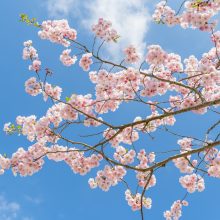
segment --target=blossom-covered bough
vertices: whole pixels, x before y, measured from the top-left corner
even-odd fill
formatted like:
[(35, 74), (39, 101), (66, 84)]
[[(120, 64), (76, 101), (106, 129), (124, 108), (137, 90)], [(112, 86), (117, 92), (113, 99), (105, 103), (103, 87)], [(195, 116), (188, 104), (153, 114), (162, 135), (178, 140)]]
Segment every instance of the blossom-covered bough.
[[(170, 210), (164, 212), (164, 217), (168, 220), (178, 220), (181, 216), (182, 206), (187, 206), (189, 202), (185, 200), (189, 193), (197, 191), (202, 192), (205, 188), (205, 178), (215, 177), (220, 178), (220, 153), (217, 147), (220, 145), (219, 120), (214, 123), (201, 138), (184, 135), (169, 129), (169, 125), (175, 128), (176, 116), (189, 112), (201, 115), (211, 112), (219, 116), (220, 96), (220, 31), (215, 31), (216, 21), (212, 19), (220, 9), (220, 0), (196, 0), (183, 2), (177, 12), (168, 6), (168, 1), (163, 1), (157, 4), (153, 19), (156, 23), (170, 26), (179, 25), (184, 28), (192, 28), (209, 32), (213, 47), (199, 59), (192, 55), (182, 62), (180, 55), (166, 52), (158, 45), (149, 45), (143, 61), (135, 46), (131, 45), (124, 49), (124, 56), (121, 62), (117, 63), (105, 58), (100, 52), (104, 44), (116, 43), (120, 35), (112, 27), (111, 22), (101, 19), (92, 27), (95, 37), (91, 48), (77, 40), (77, 33), (75, 29), (71, 28), (66, 20), (45, 21), (40, 25), (33, 20), (29, 20), (26, 15), (21, 15), (22, 20), (39, 28), (38, 37), (66, 47), (60, 55), (60, 61), (67, 67), (78, 64), (84, 71), (88, 72), (90, 80), (95, 86), (95, 95), (80, 95), (75, 94), (65, 98), (61, 97), (62, 89), (58, 86), (51, 85), (48, 81), (53, 75), (49, 68), (45, 69), (31, 40), (24, 42), (23, 59), (31, 61), (29, 69), (34, 74), (25, 83), (25, 91), (33, 97), (42, 94), (45, 101), (52, 100), (52, 105), (42, 117), (37, 119), (36, 115), (26, 116), (18, 116), (15, 123), (6, 123), (3, 130), (8, 134), (18, 133), (26, 136), (29, 141), (34, 143), (27, 149), (19, 148), (10, 158), (0, 154), (1, 175), (10, 168), (14, 175), (30, 176), (41, 170), (46, 159), (57, 161), (63, 161), (76, 173), (84, 175), (94, 168), (98, 169), (95, 178), (89, 178), (88, 183), (92, 189), (98, 187), (105, 191), (121, 182), (126, 186), (125, 199), (133, 211), (140, 210), (141, 218), (144, 219), (143, 208), (151, 209), (152, 199), (146, 196), (146, 192), (156, 185), (156, 172), (165, 167), (167, 163), (172, 162), (182, 174), (179, 181), (183, 188), (187, 191), (184, 197), (174, 202)], [(164, 159), (158, 161), (157, 154), (134, 144), (143, 134), (150, 136), (158, 130), (162, 130), (173, 135), (178, 138), (177, 144), (179, 148), (176, 154), (170, 155), (171, 150), (164, 153)], [(114, 124), (104, 119), (107, 113), (116, 111), (123, 102), (129, 103), (136, 102), (140, 104), (150, 112), (145, 118), (137, 117), (132, 121), (124, 124)], [(78, 126), (82, 125), (91, 128), (98, 127), (100, 131), (92, 135), (97, 139), (97, 143), (91, 142), (89, 134), (84, 142), (65, 136), (65, 130), (72, 129), (72, 125)], [(127, 172), (135, 172), (138, 189), (131, 188), (126, 178)], [(210, 138), (212, 132), (217, 135)]]

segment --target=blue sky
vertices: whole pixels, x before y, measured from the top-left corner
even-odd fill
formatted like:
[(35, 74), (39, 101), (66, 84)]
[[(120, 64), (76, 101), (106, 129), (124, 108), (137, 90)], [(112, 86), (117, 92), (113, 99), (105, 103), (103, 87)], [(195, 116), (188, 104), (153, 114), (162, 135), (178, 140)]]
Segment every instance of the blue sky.
[[(109, 55), (117, 59), (123, 46), (129, 43), (134, 43), (140, 46), (142, 54), (145, 50), (145, 45), (152, 44), (159, 44), (168, 51), (178, 53), (184, 58), (192, 54), (199, 57), (212, 46), (208, 34), (190, 30), (186, 31), (178, 27), (170, 28), (152, 23), (149, 18), (155, 1), (133, 0), (128, 1), (122, 0), (115, 0), (109, 1), (105, 0), (83, 1), (74, 0), (16, 1), (9, 0), (1, 2), (0, 10), (1, 16), (0, 23), (2, 30), (0, 37), (1, 59), (1, 71), (0, 90), (1, 94), (0, 125), (3, 129), (4, 122), (13, 121), (17, 115), (27, 115), (35, 114), (39, 117), (44, 114), (50, 103), (45, 103), (41, 97), (31, 97), (24, 92), (24, 82), (33, 75), (28, 70), (28, 63), (22, 60), (23, 42), (31, 38), (38, 51), (44, 66), (51, 68), (55, 72), (50, 82), (62, 86), (64, 90), (64, 97), (74, 93), (83, 94), (94, 93), (94, 88), (88, 78), (88, 74), (82, 71), (77, 67), (66, 68), (59, 62), (59, 55), (63, 49), (62, 47), (39, 39), (35, 28), (27, 26), (19, 22), (19, 13), (26, 13), (31, 17), (35, 17), (40, 21), (52, 18), (67, 18), (71, 26), (78, 30), (80, 41), (91, 45), (92, 34), (88, 32), (89, 25), (96, 19), (101, 16), (112, 19), (121, 36), (121, 41), (118, 45), (110, 47), (107, 51)], [(10, 171), (0, 177), (0, 220), (86, 220), (90, 219), (99, 220), (125, 219), (129, 220), (140, 219), (140, 213), (131, 211), (124, 198), (125, 187), (121, 183), (106, 193), (98, 189), (92, 190), (88, 187), (87, 179), (96, 175), (94, 171), (83, 177), (75, 174), (63, 163), (58, 163), (47, 161), (42, 171), (30, 177), (23, 178), (18, 176), (14, 177)], [(163, 211), (169, 209), (174, 200), (181, 199), (185, 192), (178, 183), (180, 173), (171, 164), (157, 172), (157, 186), (148, 191), (149, 195), (153, 200), (152, 210), (145, 210), (146, 219), (163, 219), (162, 215)], [(206, 180), (206, 190), (202, 193), (192, 194), (188, 199), (190, 206), (184, 209), (182, 219), (198, 219), (203, 220), (207, 219), (218, 220), (218, 198), (220, 194), (220, 183), (218, 179), (211, 178)], [(188, 114), (177, 117), (178, 121), (175, 127), (175, 131), (181, 132), (186, 135), (192, 135), (203, 138), (203, 134), (207, 127), (216, 120), (216, 116), (210, 113), (202, 117), (194, 114)], [(142, 140), (138, 142), (138, 147), (145, 148), (149, 151), (165, 150), (176, 147), (177, 139), (164, 133), (154, 133), (155, 141), (145, 136)], [(122, 105), (119, 111), (104, 117), (110, 122), (125, 122), (133, 119), (135, 115), (147, 116), (146, 110), (136, 105)], [(30, 144), (23, 136), (7, 136), (0, 130), (0, 153), (12, 154), (19, 147), (27, 148)], [(69, 134), (78, 135), (76, 134), (88, 131), (83, 128), (73, 127)], [(133, 175), (129, 173), (126, 179), (134, 185)], [(89, 143), (93, 143), (95, 139), (88, 139)]]

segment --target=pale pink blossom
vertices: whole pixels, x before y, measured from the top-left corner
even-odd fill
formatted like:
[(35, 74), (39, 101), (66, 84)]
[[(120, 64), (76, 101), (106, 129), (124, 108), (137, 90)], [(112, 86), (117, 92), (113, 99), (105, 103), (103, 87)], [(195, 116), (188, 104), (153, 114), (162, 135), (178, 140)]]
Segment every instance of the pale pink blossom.
[(85, 71), (89, 71), (90, 67), (90, 66), (93, 62), (91, 58), (92, 56), (92, 54), (91, 53), (87, 53), (83, 55), (79, 62), (79, 66), (82, 67), (83, 70)]
[(71, 66), (71, 65), (75, 64), (75, 63), (77, 60), (76, 56), (72, 56), (72, 57), (69, 55), (71, 51), (71, 49), (68, 49), (64, 50), (60, 56), (60, 60), (63, 64), (63, 65), (67, 66)]
[(99, 18), (98, 23), (92, 26), (92, 30), (95, 34), (98, 37), (108, 42), (113, 41), (115, 42), (118, 38), (120, 36), (118, 35), (116, 30), (112, 28), (112, 23), (109, 21), (102, 19), (104, 18)]
[(69, 27), (68, 21), (63, 19), (64, 20), (50, 20), (44, 21), (41, 25), (41, 29), (38, 33), (38, 34), (41, 39), (47, 39), (55, 43), (61, 44), (66, 47), (70, 46), (70, 44), (69, 40), (76, 40), (77, 33), (75, 29)]

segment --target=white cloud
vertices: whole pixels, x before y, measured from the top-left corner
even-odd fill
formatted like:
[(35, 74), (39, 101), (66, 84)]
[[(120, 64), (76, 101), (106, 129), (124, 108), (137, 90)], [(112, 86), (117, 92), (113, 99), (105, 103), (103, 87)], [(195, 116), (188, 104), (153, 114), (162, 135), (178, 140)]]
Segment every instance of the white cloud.
[(33, 218), (31, 217), (23, 216), (22, 213), (23, 209), (22, 211), (20, 204), (14, 201), (8, 201), (4, 195), (0, 195), (0, 220), (33, 220)]
[(113, 23), (113, 26), (118, 32), (121, 37), (119, 42), (115, 44), (108, 45), (108, 49), (113, 57), (117, 57), (121, 52), (123, 48), (131, 44), (139, 48), (139, 52), (143, 53), (146, 45), (145, 40), (151, 18), (150, 17), (146, 3), (146, 0), (82, 0), (46, 0), (47, 8), (50, 15), (55, 18), (67, 16), (73, 16), (79, 20), (77, 21), (82, 23), (86, 29), (90, 29), (91, 25), (97, 22), (98, 18), (102, 17), (109, 20)]
[(4, 196), (0, 196), (0, 219), (3, 220), (12, 220), (16, 219), (18, 214), (20, 210), (20, 205), (16, 202), (11, 202), (7, 201), (5, 197)]
[(111, 21), (121, 37), (118, 44), (111, 44), (110, 51), (112, 55), (120, 54), (119, 51), (122, 51), (123, 48), (131, 44), (133, 44), (139, 48), (140, 52), (143, 52), (143, 48), (145, 47), (145, 42), (146, 34), (148, 30), (150, 18), (148, 11), (144, 3), (147, 0), (110, 0), (112, 1), (106, 0), (97, 0), (92, 4), (88, 4), (87, 7), (90, 12), (90, 18), (85, 18), (84, 23), (89, 24), (95, 23), (100, 16)]
[(78, 0), (49, 0), (45, 2), (50, 16), (57, 17), (65, 15), (68, 15), (71, 11), (73, 7), (76, 7), (77, 1)]

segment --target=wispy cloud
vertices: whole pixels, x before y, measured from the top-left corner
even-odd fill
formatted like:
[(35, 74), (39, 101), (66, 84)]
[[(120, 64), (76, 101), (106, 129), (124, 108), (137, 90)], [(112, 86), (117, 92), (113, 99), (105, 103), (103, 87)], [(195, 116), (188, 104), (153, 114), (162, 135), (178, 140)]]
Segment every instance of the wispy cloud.
[(78, 0), (48, 0), (46, 1), (45, 1), (48, 11), (50, 15), (50, 16), (57, 17), (65, 15), (66, 16), (71, 12), (73, 7), (77, 7), (76, 6)]
[(7, 201), (7, 200), (4, 196), (0, 195), (0, 219), (3, 220), (12, 220), (16, 219), (18, 214), (20, 210), (20, 205), (16, 202), (11, 202)]
[(33, 204), (38, 205), (42, 203), (44, 201), (39, 197), (34, 197), (27, 195), (25, 195), (25, 199), (29, 202)]
[(26, 210), (22, 210), (21, 205), (17, 202), (13, 201), (9, 201), (5, 196), (1, 194), (0, 197), (0, 220), (34, 220), (33, 218), (25, 215), (23, 215), (23, 211), (25, 211)]
[(105, 18), (111, 21), (121, 37), (118, 44), (113, 43), (109, 49), (112, 55), (120, 54), (119, 51), (122, 51), (123, 48), (131, 44), (132, 44), (139, 48), (139, 52), (143, 52), (143, 48), (145, 47), (145, 42), (146, 34), (148, 30), (150, 18), (146, 5), (143, 3), (147, 0), (110, 0), (112, 1), (106, 0), (97, 0), (92, 4), (87, 4), (86, 6), (89, 12), (90, 12), (88, 18), (85, 17), (83, 21), (85, 24), (91, 26), (92, 23), (96, 22), (99, 17)]
[(33, 220), (33, 218), (29, 217), (23, 217), (22, 220)]
[(141, 53), (143, 53), (145, 46), (146, 35), (149, 29), (149, 23), (151, 19), (149, 14), (147, 5), (146, 4), (146, 0), (85, 0), (47, 0), (46, 3), (49, 14), (54, 18), (72, 16), (78, 18), (78, 22), (83, 25), (86, 29), (90, 29), (91, 25), (97, 22), (98, 18), (102, 17), (109, 20), (113, 23), (113, 26), (118, 32), (121, 37), (119, 42), (116, 44), (111, 44), (108, 48), (109, 52), (115, 57), (121, 54), (122, 49), (128, 45), (132, 44), (138, 48)]

